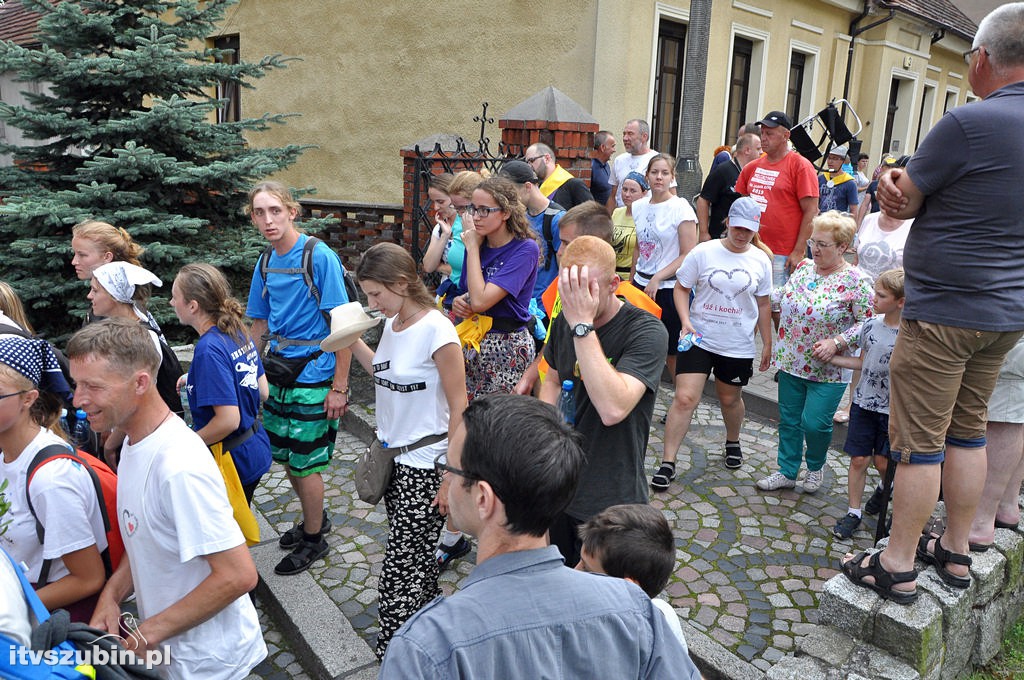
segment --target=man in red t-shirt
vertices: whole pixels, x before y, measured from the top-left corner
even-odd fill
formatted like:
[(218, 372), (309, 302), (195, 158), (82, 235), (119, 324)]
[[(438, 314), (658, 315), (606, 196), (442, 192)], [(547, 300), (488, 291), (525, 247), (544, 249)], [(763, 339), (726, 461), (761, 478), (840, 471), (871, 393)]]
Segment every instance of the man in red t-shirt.
[(760, 127), (762, 149), (765, 155), (747, 164), (743, 169), (735, 185), (735, 192), (753, 197), (762, 210), (760, 237), (775, 254), (773, 261), (773, 286), (778, 287), (784, 284), (790, 274), (806, 255), (806, 241), (811, 235), (811, 221), (818, 213), (818, 200), (819, 192), (817, 174), (809, 161), (789, 148), (791, 121), (784, 112), (772, 111), (756, 124)]

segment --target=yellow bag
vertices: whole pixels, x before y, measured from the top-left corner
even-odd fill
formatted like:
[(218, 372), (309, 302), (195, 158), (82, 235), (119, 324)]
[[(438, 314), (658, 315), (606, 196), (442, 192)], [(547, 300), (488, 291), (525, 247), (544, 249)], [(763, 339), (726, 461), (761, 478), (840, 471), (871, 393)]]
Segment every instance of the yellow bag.
[(227, 496), (233, 511), (234, 518), (238, 524), (249, 547), (260, 542), (259, 528), (255, 517), (247, 502), (237, 471), (230, 453), (223, 450), (222, 442), (218, 442), (210, 447), (227, 489)]
[(491, 328), (493, 323), (493, 318), (489, 316), (480, 314), (476, 314), (466, 319), (456, 326), (456, 331), (464, 348), (467, 347), (479, 352), (480, 348), (480, 343)]

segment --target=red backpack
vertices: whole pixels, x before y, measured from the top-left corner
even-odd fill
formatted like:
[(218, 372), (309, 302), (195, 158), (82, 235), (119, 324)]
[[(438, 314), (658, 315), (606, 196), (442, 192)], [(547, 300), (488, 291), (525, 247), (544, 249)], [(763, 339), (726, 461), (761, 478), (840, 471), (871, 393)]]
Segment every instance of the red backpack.
[[(88, 472), (95, 488), (109, 547), (101, 553), (106, 573), (108, 578), (118, 566), (124, 553), (124, 545), (117, 520), (117, 478), (115, 473), (101, 460), (93, 456), (73, 449), (65, 445), (54, 444), (42, 448), (31, 461), (27, 469), (26, 494), (29, 509), (35, 521), (37, 538), (42, 545), (44, 541), (45, 529), (39, 520), (32, 505), (29, 489), (33, 478), (39, 467), (50, 461), (63, 458), (77, 462)], [(38, 583), (43, 585), (47, 582), (52, 560), (43, 560)]]

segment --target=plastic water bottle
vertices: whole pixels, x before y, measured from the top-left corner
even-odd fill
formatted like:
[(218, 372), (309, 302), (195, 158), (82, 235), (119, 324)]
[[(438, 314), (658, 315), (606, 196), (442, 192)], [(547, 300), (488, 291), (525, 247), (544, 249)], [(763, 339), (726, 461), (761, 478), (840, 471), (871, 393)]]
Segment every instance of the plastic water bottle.
[(67, 408), (62, 408), (60, 416), (60, 425), (62, 429), (65, 434), (69, 439), (71, 436), (71, 426), (69, 422), (68, 413)]
[(701, 333), (690, 332), (680, 337), (677, 348), (679, 352), (684, 352), (689, 350), (694, 346), (700, 346), (703, 337)]
[(86, 412), (80, 408), (75, 411), (75, 421), (72, 433), (72, 438), (73, 442), (77, 448), (84, 448), (88, 447), (92, 439), (93, 434), (88, 422)]
[(567, 379), (562, 382), (558, 405), (559, 411), (564, 422), (570, 425), (574, 425), (576, 413), (576, 404), (573, 381)]

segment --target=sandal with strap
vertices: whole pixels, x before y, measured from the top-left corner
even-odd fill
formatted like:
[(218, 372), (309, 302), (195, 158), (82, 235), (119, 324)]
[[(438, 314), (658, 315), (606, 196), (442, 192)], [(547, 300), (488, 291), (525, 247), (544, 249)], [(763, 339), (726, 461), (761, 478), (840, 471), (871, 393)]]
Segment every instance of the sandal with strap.
[[(969, 587), (971, 583), (971, 576), (959, 576), (947, 570), (946, 565), (950, 563), (968, 567), (972, 566), (972, 560), (970, 556), (952, 552), (944, 548), (941, 544), (941, 536), (937, 537), (925, 534), (920, 537), (916, 553), (917, 557), (927, 564), (934, 565), (938, 576), (949, 586), (964, 589)], [(928, 542), (935, 539), (933, 554), (927, 551)]]
[(300, 573), (310, 567), (312, 563), (322, 558), (329, 552), (329, 544), (324, 538), (317, 543), (313, 543), (303, 540), (277, 564), (274, 571), (279, 575), (292, 575)]
[[(899, 604), (909, 604), (915, 601), (918, 596), (917, 589), (906, 591), (893, 588), (895, 584), (914, 582), (917, 577), (917, 570), (912, 570), (907, 572), (889, 573), (880, 563), (880, 552), (870, 553), (870, 557), (867, 567), (862, 566), (863, 559), (869, 556), (868, 551), (863, 551), (850, 560), (841, 564), (841, 569), (850, 581), (856, 585), (871, 589), (884, 599), (888, 599)], [(868, 582), (863, 579), (869, 576), (873, 578), (875, 582)]]

